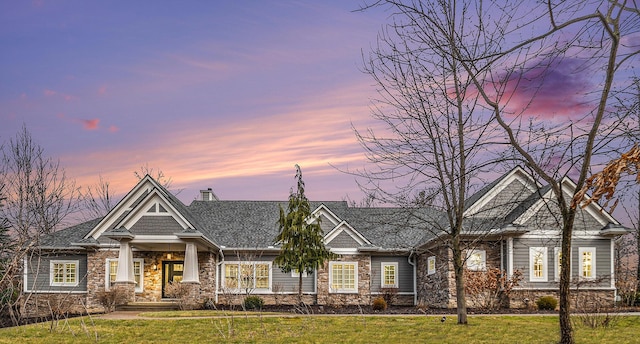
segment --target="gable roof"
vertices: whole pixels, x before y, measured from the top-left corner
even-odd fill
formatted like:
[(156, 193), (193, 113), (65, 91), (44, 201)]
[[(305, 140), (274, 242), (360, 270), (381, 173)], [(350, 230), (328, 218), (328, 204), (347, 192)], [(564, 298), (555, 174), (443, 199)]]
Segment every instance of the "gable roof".
[[(79, 248), (115, 243), (111, 238), (134, 238), (136, 234), (155, 235), (171, 235), (175, 238), (200, 238), (206, 242), (206, 246), (227, 249), (276, 249), (274, 241), (278, 233), (278, 223), (280, 207), (287, 208), (287, 201), (245, 201), (195, 200), (188, 206), (147, 175), (121, 200), (107, 216), (83, 223), (41, 238), (43, 246), (61, 248)], [(369, 208), (349, 207), (346, 201), (326, 201), (322, 202), (310, 202), (312, 217), (322, 217), (326, 243), (338, 237), (337, 245), (348, 246), (352, 249), (376, 251), (406, 251), (430, 242), (439, 234), (434, 231), (434, 224), (441, 223), (447, 214), (434, 208), (409, 208), (385, 207)], [(531, 216), (550, 191), (550, 186), (541, 187), (524, 169), (516, 167), (477, 192), (465, 202), (465, 228), (472, 234), (500, 229), (514, 233), (521, 233), (514, 226), (522, 223), (527, 216)], [(514, 190), (513, 185), (517, 185), (517, 190), (525, 190), (504, 209), (509, 213), (496, 216), (497, 212), (485, 211), (497, 205), (495, 198), (506, 199), (501, 193), (508, 193)], [(609, 223), (620, 225), (595, 202), (586, 210), (598, 219), (603, 228)], [(151, 204), (163, 208), (162, 216), (147, 214)], [(563, 188), (576, 186), (568, 180), (562, 182)], [(158, 229), (147, 229), (142, 227), (163, 226), (167, 227)], [(618, 232), (608, 229), (613, 234)]]

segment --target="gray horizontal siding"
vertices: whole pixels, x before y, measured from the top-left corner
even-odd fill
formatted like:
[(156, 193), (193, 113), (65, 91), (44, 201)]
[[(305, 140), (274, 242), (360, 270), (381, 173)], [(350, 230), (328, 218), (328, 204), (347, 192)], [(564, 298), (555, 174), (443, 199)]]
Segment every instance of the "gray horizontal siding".
[(398, 284), (399, 292), (414, 292), (413, 277), (414, 273), (413, 266), (409, 264), (406, 256), (371, 256), (371, 292), (379, 292), (381, 288), (381, 262), (393, 262), (398, 263)]
[[(87, 285), (86, 277), (87, 273), (87, 259), (86, 255), (75, 254), (65, 255), (56, 255), (44, 256), (39, 259), (35, 257), (27, 261), (27, 271), (26, 276), (27, 290), (41, 292), (70, 292), (87, 291)], [(50, 286), (50, 264), (52, 260), (78, 260), (78, 285), (74, 287), (66, 286)]]
[(360, 246), (355, 239), (348, 234), (347, 232), (343, 231), (342, 231), (332, 240), (326, 245), (332, 248), (356, 248)]
[[(561, 247), (560, 239), (545, 239), (514, 239), (513, 252), (513, 263), (514, 269), (520, 270), (523, 274), (523, 285), (539, 288), (557, 287), (558, 283), (554, 278), (557, 268), (555, 262), (555, 247)], [(599, 277), (608, 277), (611, 273), (611, 243), (610, 239), (602, 238), (604, 239), (576, 239), (572, 241), (571, 268), (572, 279), (576, 280), (579, 273), (579, 247), (596, 247), (596, 275)], [(547, 253), (548, 259), (547, 264), (547, 282), (530, 282), (529, 259), (529, 247), (547, 247)], [(597, 286), (609, 286), (611, 281), (605, 280)]]
[[(271, 289), (273, 292), (288, 293), (297, 293), (298, 289), (298, 277), (292, 277), (291, 272), (285, 274), (273, 261), (276, 256), (270, 255), (262, 255), (247, 253), (249, 254), (237, 253), (238, 254), (225, 253), (225, 262), (241, 262), (245, 261), (258, 262), (271, 262)], [(303, 282), (302, 289), (304, 293), (308, 293), (315, 292), (314, 283), (316, 273), (307, 274), (307, 277), (303, 277)], [(224, 265), (221, 265), (220, 276), (224, 276)]]

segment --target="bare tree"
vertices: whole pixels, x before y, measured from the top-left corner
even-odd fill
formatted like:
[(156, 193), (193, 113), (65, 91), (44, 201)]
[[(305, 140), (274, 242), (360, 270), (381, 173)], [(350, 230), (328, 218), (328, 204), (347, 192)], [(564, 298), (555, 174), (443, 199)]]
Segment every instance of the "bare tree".
[(65, 171), (60, 165), (59, 161), (45, 155), (44, 150), (41, 146), (34, 142), (27, 128), (23, 126), (22, 130), (2, 149), (2, 171), (0, 171), (0, 183), (4, 184), (6, 189), (6, 205), (2, 210), (2, 214), (9, 222), (12, 234), (16, 235), (19, 242), (24, 242), (45, 234), (50, 234), (63, 225), (66, 217), (77, 210), (79, 193), (72, 179), (67, 178)]
[[(438, 3), (434, 11), (442, 11), (442, 16), (435, 19), (440, 27), (446, 27), (447, 33), (436, 32), (420, 17), (397, 14), (389, 26), (379, 34), (377, 43), (365, 60), (364, 70), (375, 80), (379, 97), (373, 100), (372, 115), (385, 126), (365, 131), (355, 130), (357, 137), (367, 154), (367, 158), (374, 166), (358, 173), (366, 180), (360, 186), (370, 198), (407, 209), (434, 208), (440, 212), (415, 211), (408, 215), (418, 220), (415, 225), (431, 232), (431, 236), (443, 239), (442, 243), (450, 250), (454, 267), (458, 324), (467, 324), (467, 312), (465, 282), (465, 250), (473, 246), (475, 242), (462, 240), (464, 235), (480, 235), (482, 226), (479, 222), (472, 223), (465, 211), (465, 200), (482, 184), (481, 173), (495, 162), (487, 147), (495, 143), (496, 127), (491, 125), (492, 118), (478, 107), (478, 94), (474, 91), (472, 80), (457, 60), (453, 58), (451, 42), (456, 33), (468, 31), (465, 19), (472, 6), (465, 6), (458, 11)], [(480, 31), (471, 40), (480, 40)]]
[[(637, 62), (639, 49), (631, 37), (640, 31), (640, 12), (635, 1), (552, 1), (532, 2), (415, 0), (399, 1), (388, 0), (375, 2), (390, 7), (394, 18), (403, 17), (405, 26), (419, 37), (429, 30), (438, 37), (452, 60), (456, 61), (470, 79), (488, 114), (493, 116), (507, 137), (506, 141), (513, 149), (512, 157), (522, 163), (537, 177), (549, 184), (560, 212), (558, 219), (562, 240), (562, 257), (569, 257), (572, 233), (576, 219), (575, 193), (562, 188), (562, 178), (571, 175), (576, 181), (576, 191), (582, 188), (593, 166), (611, 158), (623, 142), (615, 138), (620, 126), (611, 112), (611, 103), (627, 103), (631, 99), (623, 92), (631, 86), (630, 70)], [(560, 343), (573, 343), (573, 331), (570, 320), (570, 260), (562, 259), (560, 288)], [(466, 27), (454, 26), (456, 14), (462, 14)]]
[(22, 130), (2, 148), (2, 165), (0, 169), (0, 183), (3, 187), (4, 204), (0, 209), (0, 218), (8, 228), (8, 234), (11, 238), (11, 245), (5, 247), (4, 253), (8, 253), (2, 263), (2, 272), (0, 276), (0, 288), (3, 292), (2, 308), (9, 313), (9, 317), (14, 325), (19, 324), (20, 316), (16, 311), (18, 303), (23, 301), (18, 297), (22, 291), (23, 259), (36, 252), (40, 238), (45, 235), (53, 234), (56, 230), (65, 225), (65, 218), (77, 210), (79, 192), (73, 180), (67, 178), (64, 170), (57, 161), (45, 155), (43, 148), (34, 142), (27, 128), (23, 126)]
[(144, 179), (145, 175), (149, 175), (152, 177), (165, 188), (171, 192), (172, 194), (177, 195), (182, 191), (182, 189), (174, 190), (171, 189), (173, 182), (172, 178), (165, 175), (161, 169), (156, 169), (149, 166), (147, 162), (146, 164), (141, 166), (138, 170), (133, 172), (136, 178), (139, 180)]
[(105, 216), (108, 212), (112, 210), (116, 203), (113, 198), (113, 194), (110, 188), (110, 182), (101, 175), (99, 175), (99, 180), (96, 184), (86, 187), (81, 194), (81, 211), (85, 220), (90, 220)]

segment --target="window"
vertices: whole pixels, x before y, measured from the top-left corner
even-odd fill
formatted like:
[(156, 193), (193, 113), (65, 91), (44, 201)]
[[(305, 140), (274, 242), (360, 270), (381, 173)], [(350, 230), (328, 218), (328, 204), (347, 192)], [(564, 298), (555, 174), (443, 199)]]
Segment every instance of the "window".
[[(133, 264), (135, 287), (135, 292), (139, 293), (143, 292), (143, 284), (144, 282), (142, 276), (144, 261), (142, 258), (135, 258)], [(116, 279), (118, 267), (118, 259), (107, 259), (106, 266), (106, 274), (107, 278), (105, 288), (107, 291), (112, 286)]]
[(398, 262), (392, 262), (388, 263), (384, 262), (381, 265), (381, 272), (382, 270), (381, 279), (381, 288), (398, 288)]
[(559, 247), (554, 247), (554, 277), (555, 281), (559, 281), (560, 280), (560, 276), (562, 259), (562, 255), (561, 248)]
[(329, 264), (329, 283), (331, 292), (342, 292), (346, 293), (351, 292), (357, 292), (358, 288), (357, 287), (358, 280), (357, 279), (357, 262), (345, 262), (331, 261)]
[(482, 250), (468, 250), (466, 257), (467, 269), (473, 271), (482, 271), (486, 269), (486, 251)]
[(541, 282), (547, 281), (548, 249), (545, 247), (529, 247), (529, 263), (530, 281), (536, 281)]
[(586, 279), (592, 279), (596, 277), (596, 247), (580, 247), (579, 250), (580, 263), (579, 268), (579, 277)]
[(238, 278), (239, 266), (235, 264), (231, 265), (226, 263), (225, 268), (225, 281), (224, 285), (226, 288), (237, 289), (238, 287)]
[(223, 285), (227, 288), (232, 289), (270, 289), (270, 273), (271, 267), (269, 263), (247, 262), (240, 263), (230, 262), (224, 264), (224, 281)]
[[(291, 277), (299, 278), (299, 271), (296, 269), (295, 269), (291, 271)], [(306, 271), (303, 271), (302, 277), (304, 278), (308, 277), (308, 275)]]
[(434, 274), (436, 271), (436, 257), (434, 256), (430, 256), (427, 260), (428, 275)]
[(50, 286), (78, 286), (78, 270), (79, 262), (76, 260), (51, 260), (50, 263)]

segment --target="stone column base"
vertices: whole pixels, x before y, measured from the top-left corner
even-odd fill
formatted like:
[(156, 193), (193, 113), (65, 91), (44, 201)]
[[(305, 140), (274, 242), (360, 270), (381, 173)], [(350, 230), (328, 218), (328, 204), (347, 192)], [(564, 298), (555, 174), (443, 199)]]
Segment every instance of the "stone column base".
[(182, 303), (181, 308), (188, 310), (201, 308), (200, 307), (203, 301), (200, 297), (200, 282), (181, 282), (186, 289), (185, 295), (181, 301)]
[(125, 304), (130, 302), (134, 302), (135, 300), (135, 282), (114, 282), (113, 286), (111, 287), (113, 291), (120, 292), (124, 295), (123, 300)]

